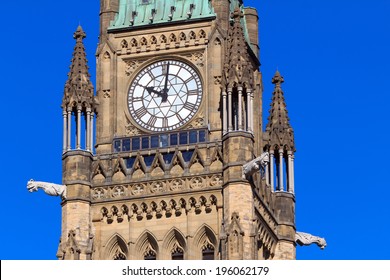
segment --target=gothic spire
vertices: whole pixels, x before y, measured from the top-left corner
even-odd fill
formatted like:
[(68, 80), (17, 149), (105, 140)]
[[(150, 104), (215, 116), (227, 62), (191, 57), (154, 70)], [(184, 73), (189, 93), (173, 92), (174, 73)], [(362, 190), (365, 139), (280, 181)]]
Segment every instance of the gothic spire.
[(241, 9), (237, 6), (232, 14), (231, 25), (228, 32), (228, 36), (227, 49), (224, 66), (224, 84), (229, 87), (232, 87), (234, 84), (242, 86), (251, 87), (253, 83), (253, 71), (251, 66), (249, 57), (248, 52), (248, 46), (245, 39), (243, 28), (241, 22), (244, 15)]
[(272, 99), (271, 108), (269, 111), (268, 123), (266, 127), (266, 132), (265, 132), (268, 137), (268, 144), (272, 147), (277, 146), (283, 149), (288, 148), (286, 150), (295, 151), (294, 136), (293, 129), (290, 124), (283, 91), (281, 85), (284, 81), (283, 77), (280, 75), (279, 71), (277, 71), (272, 79), (272, 83), (275, 85)]
[(70, 67), (70, 70), (68, 74), (68, 79), (65, 85), (62, 107), (67, 106), (74, 107), (93, 108), (95, 103), (94, 98), (94, 88), (90, 79), (89, 69), (87, 64), (87, 60), (83, 40), (86, 36), (86, 34), (83, 30), (80, 24), (73, 36), (76, 41)]

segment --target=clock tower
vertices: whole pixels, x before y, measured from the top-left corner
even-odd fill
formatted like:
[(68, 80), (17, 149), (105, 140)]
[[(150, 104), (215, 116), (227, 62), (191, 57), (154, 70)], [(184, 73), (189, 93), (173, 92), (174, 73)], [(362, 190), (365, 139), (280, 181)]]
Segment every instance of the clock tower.
[(62, 202), (62, 235), (57, 254), (58, 259), (145, 259), (149, 260), (244, 259), (295, 259), (295, 205), (293, 163), (295, 149), (292, 129), (289, 123), (281, 84), (284, 80), (277, 71), (273, 80), (275, 86), (268, 125), (263, 132), (262, 111), (262, 81), (260, 68), (258, 33), (258, 17), (256, 9), (245, 7), (242, 0), (101, 0), (99, 45), (97, 51), (96, 96), (90, 78), (83, 44), (84, 32), (80, 26), (75, 33), (76, 45), (62, 104), (64, 125), (63, 150), (63, 183), (67, 189), (67, 196)]

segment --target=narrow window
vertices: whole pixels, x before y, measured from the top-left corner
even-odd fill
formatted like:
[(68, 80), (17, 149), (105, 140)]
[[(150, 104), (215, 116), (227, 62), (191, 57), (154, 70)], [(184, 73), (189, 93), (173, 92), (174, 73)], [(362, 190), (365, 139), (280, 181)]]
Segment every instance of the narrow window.
[(208, 244), (207, 243), (207, 247), (206, 245), (202, 250), (202, 260), (214, 260), (214, 247), (212, 245)]
[(172, 260), (184, 260), (184, 253), (182, 249), (178, 247), (176, 247), (176, 249), (172, 252), (171, 257)]

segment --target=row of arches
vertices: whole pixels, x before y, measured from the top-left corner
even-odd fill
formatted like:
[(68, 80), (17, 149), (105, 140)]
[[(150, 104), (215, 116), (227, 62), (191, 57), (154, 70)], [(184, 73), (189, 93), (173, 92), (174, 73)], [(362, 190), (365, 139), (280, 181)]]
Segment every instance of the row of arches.
[(208, 198), (202, 195), (197, 199), (192, 197), (187, 200), (183, 198), (178, 200), (172, 199), (168, 201), (162, 200), (156, 203), (155, 201), (148, 203), (143, 202), (140, 204), (133, 203), (129, 206), (125, 204), (118, 206), (114, 205), (110, 207), (102, 207), (100, 210), (100, 220), (108, 224), (112, 224), (115, 221), (119, 223), (134, 217), (139, 221), (145, 219), (149, 220), (153, 218), (159, 219), (164, 216), (168, 218), (172, 216), (180, 216), (194, 210), (195, 214), (205, 213), (207, 214), (217, 207), (217, 199), (213, 194)]
[(182, 42), (189, 42), (193, 41), (193, 42), (206, 39), (206, 32), (202, 29), (196, 33), (193, 31), (187, 32), (189, 33), (181, 32), (176, 34), (172, 33), (167, 36), (163, 34), (157, 37), (154, 35), (145, 37), (145, 36), (138, 39), (133, 38), (129, 41), (123, 39), (120, 43), (120, 49), (126, 49), (135, 47), (139, 47), (151, 45), (156, 45), (173, 43)]
[(218, 258), (218, 241), (216, 233), (208, 225), (204, 224), (198, 229), (193, 238), (190, 240), (178, 229), (174, 227), (166, 233), (162, 240), (159, 240), (151, 231), (146, 230), (142, 233), (134, 244), (128, 245), (129, 243), (118, 233), (114, 234), (107, 242), (105, 247), (104, 258), (112, 260), (124, 260), (128, 259), (149, 260), (183, 260), (190, 259), (213, 260)]
[(130, 178), (164, 177), (168, 173), (175, 175), (182, 175), (186, 173), (191, 174), (200, 174), (205, 171), (216, 172), (222, 171), (223, 161), (222, 153), (220, 148), (215, 148), (214, 151), (201, 151), (197, 149), (182, 151), (177, 150), (163, 153), (158, 152), (154, 154), (146, 155), (137, 154), (131, 157), (120, 157), (109, 160), (98, 160), (94, 162), (93, 167), (92, 179), (94, 183), (104, 182), (109, 178), (113, 181), (120, 182)]

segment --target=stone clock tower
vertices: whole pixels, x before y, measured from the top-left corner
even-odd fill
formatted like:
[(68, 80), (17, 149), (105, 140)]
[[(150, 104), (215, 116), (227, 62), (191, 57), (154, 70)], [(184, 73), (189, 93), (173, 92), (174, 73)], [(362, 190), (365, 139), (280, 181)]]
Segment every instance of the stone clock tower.
[(74, 34), (76, 44), (62, 103), (64, 125), (63, 150), (63, 183), (66, 187), (66, 197), (62, 202), (62, 235), (57, 254), (58, 259), (145, 259), (149, 260), (242, 259), (295, 259), (295, 249), (294, 140), (281, 87), (283, 79), (277, 71), (273, 80), (275, 86), (268, 124), (262, 130), (262, 78), (259, 70), (258, 17), (256, 10), (247, 7), (239, 0), (101, 0), (99, 45), (96, 53), (97, 63), (96, 94), (89, 75), (83, 41), (85, 34), (80, 26)]

